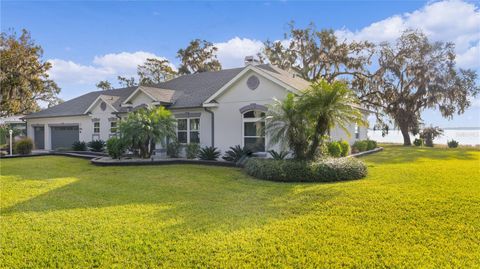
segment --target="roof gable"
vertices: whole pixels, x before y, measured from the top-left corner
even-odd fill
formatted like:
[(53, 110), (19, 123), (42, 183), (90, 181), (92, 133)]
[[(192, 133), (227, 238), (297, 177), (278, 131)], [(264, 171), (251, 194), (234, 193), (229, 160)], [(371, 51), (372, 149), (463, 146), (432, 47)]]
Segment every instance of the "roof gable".
[(134, 91), (125, 99), (122, 102), (124, 105), (133, 100), (134, 97), (138, 95), (138, 93), (142, 92), (143, 93), (147, 96), (153, 100), (151, 101), (167, 104), (172, 102), (172, 99), (175, 91), (167, 89), (158, 88), (156, 87), (140, 86)]
[(223, 86), (204, 101), (203, 104), (205, 107), (211, 105), (214, 100), (228, 89), (237, 81), (250, 71), (254, 72), (259, 75), (279, 85), (283, 88), (287, 90), (292, 92), (296, 92), (302, 89), (299, 83), (295, 84), (285, 78), (279, 79), (285, 75), (278, 72), (278, 75), (273, 75), (271, 71), (266, 71), (264, 66), (270, 66), (268, 65), (262, 65), (263, 67), (251, 65), (246, 67), (239, 73)]
[(92, 111), (99, 103), (103, 102), (107, 104), (114, 112), (118, 112), (118, 111), (114, 106), (115, 102), (118, 101), (119, 97), (118, 96), (104, 95), (100, 94), (85, 111), (83, 114), (86, 114)]

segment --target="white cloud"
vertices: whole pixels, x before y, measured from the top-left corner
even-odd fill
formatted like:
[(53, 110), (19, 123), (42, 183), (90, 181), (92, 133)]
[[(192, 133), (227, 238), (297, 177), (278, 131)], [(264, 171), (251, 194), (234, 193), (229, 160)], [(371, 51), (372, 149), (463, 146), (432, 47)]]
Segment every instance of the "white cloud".
[(244, 65), (244, 60), (245, 56), (253, 56), (262, 51), (263, 46), (263, 42), (254, 39), (234, 37), (228, 41), (214, 44), (218, 49), (217, 56), (223, 68), (229, 68), (240, 67)]
[(458, 0), (445, 0), (447, 1), (433, 2), (428, 4), (422, 8), (413, 12), (393, 16), (371, 24), (363, 29), (352, 31), (348, 29), (337, 30), (337, 34), (340, 36), (350, 40), (368, 40), (373, 42), (388, 41), (392, 41), (401, 34), (402, 31), (409, 28), (422, 30), (432, 41), (447, 41), (455, 43), (459, 67), (480, 68), (480, 62), (479, 58), (471, 58), (480, 55), (477, 48), (480, 41), (480, 10), (473, 4)]
[(458, 65), (464, 68), (479, 68), (480, 66), (480, 40), (475, 46), (471, 47), (463, 53), (458, 55), (457, 56), (457, 61)]
[(95, 56), (91, 64), (84, 65), (70, 61), (59, 59), (52, 59), (48, 61), (52, 63), (52, 68), (49, 72), (49, 75), (56, 81), (61, 84), (71, 85), (72, 84), (93, 84), (101, 80), (109, 79), (113, 81), (118, 75), (127, 76), (127, 77), (136, 75), (137, 66), (144, 63), (147, 58), (165, 59), (164, 57), (158, 56), (152, 53), (141, 51), (131, 53), (127, 52), (116, 53), (112, 53), (100, 56)]
[(115, 70), (111, 68), (105, 67), (97, 67), (89, 65), (83, 65), (76, 63), (72, 61), (67, 61), (60, 59), (52, 59), (48, 61), (53, 65), (49, 72), (50, 77), (58, 83), (62, 84), (64, 83), (87, 84), (94, 82), (97, 82), (115, 74)]
[(112, 53), (101, 56), (95, 56), (93, 62), (93, 63), (106, 68), (112, 68), (118, 71), (123, 72), (121, 71), (127, 72), (131, 72), (135, 73), (137, 66), (143, 64), (147, 58), (166, 59), (156, 55), (152, 53), (141, 51), (131, 53), (127, 52), (116, 53)]

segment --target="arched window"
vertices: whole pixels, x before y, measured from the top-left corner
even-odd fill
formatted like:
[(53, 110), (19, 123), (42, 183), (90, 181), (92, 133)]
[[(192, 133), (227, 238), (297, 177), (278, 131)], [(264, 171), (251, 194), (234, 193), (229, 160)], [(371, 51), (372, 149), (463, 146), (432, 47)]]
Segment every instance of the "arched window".
[(256, 110), (251, 110), (243, 113), (243, 145), (248, 148), (254, 152), (265, 152), (265, 112), (260, 111)]

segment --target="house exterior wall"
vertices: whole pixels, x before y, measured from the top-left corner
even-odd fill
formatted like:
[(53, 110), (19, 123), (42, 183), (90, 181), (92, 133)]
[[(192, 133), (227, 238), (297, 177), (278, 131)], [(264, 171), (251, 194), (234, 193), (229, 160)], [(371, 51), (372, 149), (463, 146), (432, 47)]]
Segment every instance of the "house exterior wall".
[(61, 124), (66, 126), (71, 125), (79, 125), (79, 137), (80, 141), (90, 141), (92, 136), (93, 131), (93, 127), (90, 116), (84, 115), (86, 116), (53, 117), (49, 118), (45, 118), (27, 119), (27, 135), (34, 140), (34, 133), (33, 126), (44, 126), (44, 140), (45, 150), (52, 150), (51, 137), (51, 129), (49, 125), (56, 124), (54, 125)]
[[(194, 108), (192, 109), (171, 109), (172, 113), (176, 119), (193, 118), (200, 118), (200, 124), (199, 128), (200, 134), (200, 146), (211, 146), (211, 126), (212, 128), (211, 121), (211, 115), (207, 112), (206, 112), (204, 108)], [(196, 115), (200, 114), (200, 116)]]
[(133, 97), (131, 101), (133, 107), (135, 107), (144, 104), (150, 104), (153, 102), (152, 98), (148, 96), (144, 93), (142, 91), (138, 91)]
[[(288, 91), (278, 84), (252, 71), (250, 71), (234, 83), (223, 93), (215, 99), (219, 105), (210, 109), (215, 112), (215, 146), (220, 149), (223, 153), (231, 147), (237, 145), (243, 146), (244, 142), (243, 133), (243, 116), (239, 109), (251, 104), (266, 105), (271, 104), (274, 98), (281, 100), (286, 97)], [(338, 140), (342, 139), (352, 144), (357, 140), (367, 139), (367, 127), (363, 126), (359, 127), (359, 138), (355, 139), (355, 125), (353, 124), (347, 128), (351, 134), (350, 138), (341, 128), (335, 128), (331, 133), (332, 140)], [(257, 76), (260, 81), (259, 87), (254, 90), (249, 89), (247, 85), (247, 79), (253, 75)], [(266, 151), (273, 149), (277, 151), (282, 150), (281, 145), (269, 143), (269, 137), (267, 132), (265, 139), (266, 141)], [(364, 113), (366, 119), (368, 115)]]
[[(218, 106), (211, 109), (215, 114), (215, 146), (220, 149), (223, 153), (231, 147), (237, 145), (243, 146), (243, 116), (239, 109), (251, 104), (266, 105), (271, 103), (273, 98), (284, 99), (288, 92), (279, 85), (264, 77), (252, 71), (248, 72), (229, 87), (226, 91), (216, 98)], [(259, 79), (260, 83), (255, 90), (251, 90), (247, 85), (247, 80), (251, 75), (255, 75)], [(266, 137), (266, 150), (274, 149), (279, 150), (279, 145), (271, 146), (269, 144), (268, 134)]]
[[(117, 117), (111, 113), (115, 112), (110, 105), (107, 105), (105, 110), (103, 111), (100, 105), (103, 102), (98, 102), (91, 110), (91, 114), (89, 115), (90, 121), (86, 126), (86, 132), (91, 133), (90, 137), (85, 137), (85, 140), (80, 140), (87, 142), (100, 139), (105, 141), (109, 139), (111, 135), (110, 130), (111, 125), (109, 124), (113, 120), (117, 120)], [(96, 134), (94, 132), (94, 121), (100, 121), (100, 133)]]
[[(45, 130), (44, 136), (45, 142), (44, 141), (45, 150), (52, 150), (51, 135), (51, 129), (49, 125), (79, 125), (79, 140), (81, 141), (88, 142), (96, 139), (100, 139), (105, 141), (109, 139), (110, 135), (110, 121), (117, 116), (111, 114), (114, 110), (107, 104), (105, 111), (101, 110), (99, 101), (91, 110), (89, 115), (76, 116), (43, 118), (27, 119), (27, 128), (28, 136), (34, 140), (34, 133), (33, 126), (44, 126)], [(100, 121), (100, 133), (96, 134), (94, 132), (94, 121)]]
[[(339, 140), (343, 140), (348, 142), (351, 146), (355, 141), (360, 140), (366, 140), (368, 137), (368, 126), (360, 126), (358, 127), (359, 131), (359, 136), (357, 139), (355, 136), (355, 124), (350, 124), (347, 129), (350, 135), (349, 135), (342, 129), (338, 127), (335, 127), (330, 133), (331, 140), (335, 141)], [(363, 113), (365, 119), (367, 119), (368, 115), (368, 113)]]

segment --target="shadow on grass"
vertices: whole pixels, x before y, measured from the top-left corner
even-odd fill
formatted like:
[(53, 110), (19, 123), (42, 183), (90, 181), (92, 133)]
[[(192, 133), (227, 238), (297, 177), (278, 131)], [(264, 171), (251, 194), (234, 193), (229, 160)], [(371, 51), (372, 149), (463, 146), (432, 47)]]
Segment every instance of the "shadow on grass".
[(177, 228), (205, 229), (223, 226), (240, 227), (254, 223), (259, 224), (268, 220), (284, 218), (307, 213), (320, 203), (323, 203), (341, 194), (334, 188), (326, 187), (314, 192), (307, 191), (312, 184), (276, 183), (256, 180), (245, 175), (237, 169), (218, 167), (208, 167), (189, 165), (183, 165), (164, 167), (94, 167), (76, 160), (69, 159), (64, 164), (68, 167), (58, 167), (58, 161), (53, 164), (47, 162), (43, 167), (46, 172), (19, 171), (14, 169), (6, 169), (3, 175), (15, 177), (19, 180), (52, 180), (67, 176), (77, 178), (75, 182), (52, 190), (9, 207), (0, 209), (0, 213), (4, 216), (17, 213), (61, 211), (79, 209), (99, 209), (107, 207), (134, 205), (159, 205), (156, 216), (159, 220), (174, 219), (182, 219), (181, 223), (177, 224)]
[(412, 146), (410, 147), (406, 147), (402, 145), (385, 145), (383, 151), (370, 155), (362, 157), (360, 158), (362, 159), (375, 164), (409, 163), (421, 160), (474, 160), (478, 159), (479, 151), (475, 149), (467, 148), (458, 148), (454, 149), (446, 148), (438, 148), (416, 147)]

